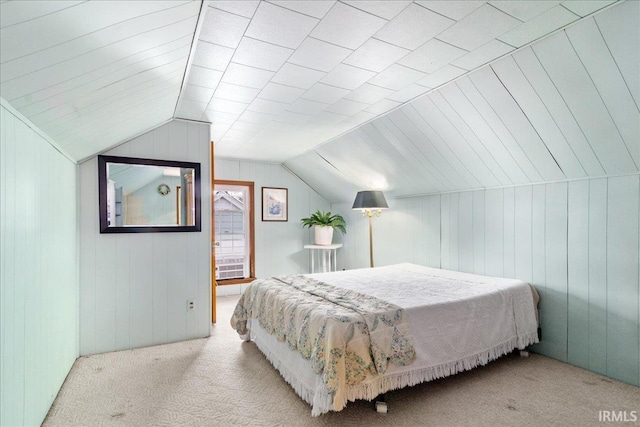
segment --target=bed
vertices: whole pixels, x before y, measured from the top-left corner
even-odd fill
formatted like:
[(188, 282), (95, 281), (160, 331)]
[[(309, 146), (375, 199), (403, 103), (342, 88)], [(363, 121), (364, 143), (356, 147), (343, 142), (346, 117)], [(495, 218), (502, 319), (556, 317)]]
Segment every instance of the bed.
[(231, 323), (245, 341), (253, 341), (300, 397), (312, 406), (312, 416), (343, 409), (349, 401), (360, 399), (372, 400), (385, 392), (452, 375), (487, 363), (516, 349), (522, 349), (538, 341), (537, 294), (532, 286), (522, 281), (457, 272), (404, 263), (390, 266), (325, 273), (259, 279), (251, 283), (238, 302)]

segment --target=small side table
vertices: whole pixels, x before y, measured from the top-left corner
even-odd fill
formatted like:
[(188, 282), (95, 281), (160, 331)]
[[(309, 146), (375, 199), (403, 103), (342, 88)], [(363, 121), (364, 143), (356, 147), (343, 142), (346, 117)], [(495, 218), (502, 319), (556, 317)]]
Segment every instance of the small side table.
[(322, 272), (333, 271), (337, 271), (337, 249), (343, 247), (343, 244), (333, 244), (329, 245), (304, 245), (304, 249), (309, 249), (310, 251), (311, 273), (315, 273), (315, 260), (316, 256), (319, 257), (319, 262), (322, 266)]

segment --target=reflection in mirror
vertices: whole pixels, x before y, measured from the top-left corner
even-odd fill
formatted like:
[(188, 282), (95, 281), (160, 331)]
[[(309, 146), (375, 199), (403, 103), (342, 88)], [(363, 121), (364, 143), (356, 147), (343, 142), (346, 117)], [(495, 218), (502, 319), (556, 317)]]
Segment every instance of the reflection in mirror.
[(200, 231), (200, 164), (195, 163), (108, 156), (98, 156), (100, 201), (100, 233), (137, 232)]

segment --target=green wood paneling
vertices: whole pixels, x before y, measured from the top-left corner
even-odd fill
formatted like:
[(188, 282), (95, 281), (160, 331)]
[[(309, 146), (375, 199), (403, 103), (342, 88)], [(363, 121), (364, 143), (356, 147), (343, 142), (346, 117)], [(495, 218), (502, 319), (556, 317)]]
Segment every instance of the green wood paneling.
[(2, 117), (0, 141), (0, 168), (2, 172), (0, 188), (0, 250), (2, 266), (0, 270), (1, 305), (0, 310), (0, 426), (40, 425), (78, 354), (78, 311), (76, 187), (76, 165), (63, 156), (20, 117), (2, 105), (0, 111)]
[(571, 363), (581, 367), (588, 368), (589, 362), (589, 264), (588, 258), (589, 254), (589, 181), (577, 181), (569, 183), (568, 194), (568, 318), (568, 333), (567, 360)]
[(638, 194), (639, 176), (608, 178), (607, 265), (607, 375), (634, 384), (638, 378), (639, 361), (638, 328), (638, 238), (639, 232), (638, 228), (639, 202)]

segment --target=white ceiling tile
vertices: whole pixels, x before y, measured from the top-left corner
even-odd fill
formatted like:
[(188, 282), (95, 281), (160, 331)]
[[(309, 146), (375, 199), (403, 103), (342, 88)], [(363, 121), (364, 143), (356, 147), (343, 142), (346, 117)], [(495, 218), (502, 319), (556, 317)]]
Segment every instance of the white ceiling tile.
[(411, 4), (379, 31), (375, 34), (375, 38), (379, 39), (398, 46), (412, 50), (417, 48), (424, 43), (455, 23), (455, 21), (426, 9), (415, 4)]
[(388, 97), (389, 99), (403, 103), (407, 102), (431, 90), (429, 88), (416, 84), (412, 84), (396, 92)]
[(512, 46), (501, 42), (497, 40), (493, 40), (454, 61), (451, 62), (451, 64), (467, 70), (471, 70), (481, 66), (489, 62), (514, 50)]
[(351, 116), (361, 111), (370, 106), (370, 105), (349, 100), (345, 99), (341, 99), (327, 108), (326, 107), (326, 111), (338, 114), (346, 115)]
[(221, 122), (219, 123), (212, 123), (210, 128), (210, 132), (211, 138), (216, 144), (216, 155), (219, 155), (218, 148), (218, 140), (221, 139), (231, 126), (233, 122)]
[(306, 91), (302, 97), (305, 99), (328, 104), (332, 104), (342, 98), (350, 92), (344, 89), (326, 85), (321, 83), (316, 83), (313, 87)]
[(275, 115), (271, 114), (262, 113), (255, 111), (251, 111), (247, 110), (237, 119), (239, 120), (251, 123), (260, 124), (267, 124), (272, 121)]
[(411, 3), (411, 1), (375, 1), (357, 0), (355, 1), (343, 1), (346, 3), (354, 7), (387, 20), (391, 20)]
[(333, 113), (325, 111), (313, 117), (312, 117), (311, 121), (318, 123), (330, 125), (334, 125), (339, 123), (350, 117), (350, 116)]
[(343, 61), (346, 64), (352, 65), (377, 72), (382, 71), (412, 51), (394, 45), (372, 38), (367, 41)]
[(485, 1), (457, 0), (445, 0), (441, 1), (431, 0), (426, 1), (416, 1), (416, 3), (433, 11), (457, 21), (461, 20), (463, 18), (477, 9), (485, 3)]
[(223, 73), (222, 71), (219, 71), (192, 65), (189, 71), (188, 79), (188, 83), (199, 86), (211, 88), (216, 88), (222, 77)]
[(278, 71), (289, 57), (294, 51), (291, 49), (285, 48), (268, 43), (253, 39), (245, 36), (242, 40), (233, 57), (233, 62), (258, 68), (274, 71)]
[(306, 0), (302, 1), (290, 0), (284, 1), (269, 1), (272, 3), (285, 8), (320, 19), (324, 17), (334, 4), (335, 1), (324, 0), (322, 1), (312, 1)]
[(266, 2), (261, 2), (246, 32), (246, 36), (265, 41), (281, 46), (292, 48), (297, 48), (317, 24), (318, 20)]
[(435, 88), (464, 74), (468, 71), (451, 65), (446, 65), (446, 66), (422, 79), (416, 83), (429, 88)]
[(398, 63), (413, 69), (419, 70), (427, 73), (431, 73), (454, 60), (468, 53), (464, 50), (443, 42), (436, 39), (432, 39), (413, 52), (401, 59)]
[(239, 130), (249, 131), (254, 133), (259, 131), (265, 127), (265, 124), (259, 124), (242, 121), (238, 120), (233, 123), (233, 128)]
[(206, 68), (222, 71), (224, 71), (229, 63), (234, 52), (233, 49), (205, 42), (197, 42), (196, 48), (192, 64)]
[(307, 38), (302, 44), (294, 53), (290, 58), (288, 62), (313, 69), (327, 72), (333, 69), (339, 63), (347, 57), (352, 51), (348, 49), (318, 40), (311, 38)]
[(209, 0), (209, 5), (212, 7), (236, 14), (244, 17), (251, 18), (255, 12), (256, 9), (260, 1), (246, 0), (241, 1), (233, 0)]
[(263, 70), (238, 64), (230, 63), (222, 79), (225, 82), (238, 85), (261, 89), (264, 87), (274, 74), (273, 72)]
[(424, 77), (427, 74), (396, 64), (394, 64), (373, 78), (369, 80), (369, 83), (386, 88), (394, 90), (398, 90)]
[(343, 64), (340, 64), (335, 68), (320, 81), (322, 83), (347, 89), (353, 90), (360, 86), (375, 75), (377, 73)]
[(250, 21), (249, 19), (238, 15), (226, 12), (221, 10), (208, 7), (200, 30), (199, 39), (215, 44), (231, 48), (236, 48), (240, 41)]
[(366, 83), (345, 96), (345, 99), (349, 99), (355, 101), (368, 104), (374, 104), (380, 100), (385, 98), (394, 93), (393, 90), (384, 88)]
[(385, 113), (397, 107), (403, 103), (399, 103), (401, 102), (393, 101), (388, 99), (384, 99), (369, 107), (365, 111), (373, 113), (377, 115)]
[(292, 124), (303, 124), (307, 122), (311, 117), (310, 115), (300, 114), (289, 111), (284, 111), (275, 118), (274, 120), (278, 122), (282, 122)]
[(506, 14), (487, 4), (486, 4), (475, 11), (440, 34), (437, 38), (448, 43), (470, 51), (505, 33), (520, 24), (522, 22)]
[[(290, 128), (290, 124), (283, 121), (271, 121), (269, 124), (264, 127), (264, 130), (271, 131), (278, 131), (280, 132), (288, 130)], [(276, 120), (279, 116), (275, 116)]]
[(327, 107), (328, 107), (328, 104), (313, 101), (304, 99), (299, 99), (292, 103), (286, 110), (294, 112), (301, 114), (312, 115), (317, 115)]
[(200, 102), (209, 102), (213, 94), (214, 89), (191, 85), (186, 85), (181, 92), (181, 96), (185, 99)]
[(258, 131), (251, 131), (236, 129), (234, 124), (224, 135), (225, 140), (229, 139), (238, 140), (247, 140), (254, 136)]
[(267, 100), (268, 99), (256, 98), (250, 105), (247, 110), (251, 111), (273, 115), (277, 115), (283, 112), (287, 108), (289, 104)]
[(286, 103), (291, 103), (300, 97), (305, 92), (303, 89), (295, 88), (270, 82), (264, 88), (260, 93), (259, 97), (262, 98), (274, 101)]
[(498, 39), (515, 47), (520, 47), (546, 35), (580, 18), (579, 16), (569, 11), (560, 5), (518, 26), (512, 30), (500, 36)]
[(342, 3), (336, 3), (334, 6), (315, 28), (310, 35), (315, 38), (352, 49), (358, 48), (376, 32), (386, 24), (387, 20), (379, 18), (368, 13), (364, 12)]
[(223, 82), (221, 82), (218, 86), (215, 92), (215, 97), (217, 98), (224, 99), (237, 102), (248, 103), (252, 102), (254, 98), (258, 95), (259, 91), (258, 89), (235, 85)]
[(214, 97), (211, 100), (207, 108), (209, 110), (233, 114), (241, 114), (246, 109), (249, 104), (233, 101), (228, 100)]
[(204, 111), (203, 119), (206, 119), (212, 123), (223, 123), (221, 122), (233, 124), (238, 118), (239, 114), (235, 113), (231, 113), (219, 111), (215, 111), (209, 109)]
[(586, 16), (611, 4), (617, 0), (608, 1), (590, 0), (568, 0), (570, 1), (565, 1), (561, 4), (572, 12), (582, 17)]
[(293, 64), (285, 63), (272, 79), (272, 82), (284, 84), (295, 87), (304, 89), (308, 89), (320, 80), (326, 73), (299, 66)]
[(554, 7), (560, 3), (560, 1), (555, 1), (547, 0), (543, 1), (535, 0), (507, 1), (502, 0), (498, 1), (490, 1), (489, 4), (514, 17), (524, 22), (529, 20)]
[(373, 119), (373, 118), (377, 117), (377, 114), (365, 111), (361, 111), (358, 113), (353, 115), (344, 121), (351, 123), (358, 124), (362, 124)]

